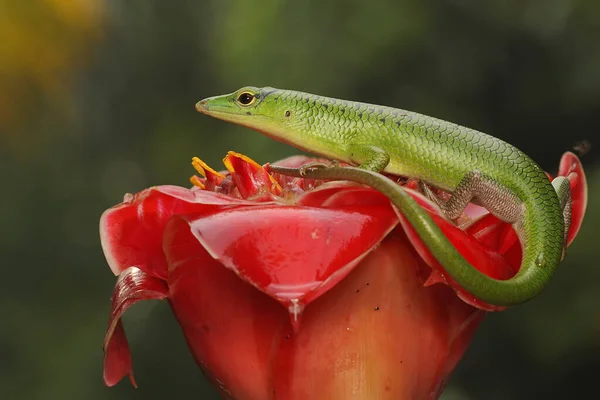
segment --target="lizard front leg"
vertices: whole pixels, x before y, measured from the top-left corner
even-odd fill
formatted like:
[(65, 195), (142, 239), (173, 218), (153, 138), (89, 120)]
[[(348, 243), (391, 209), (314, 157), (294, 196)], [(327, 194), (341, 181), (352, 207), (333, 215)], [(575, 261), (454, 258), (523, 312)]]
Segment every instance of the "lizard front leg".
[(390, 161), (390, 156), (388, 152), (381, 148), (373, 145), (355, 144), (351, 144), (346, 147), (347, 154), (348, 153), (352, 162), (359, 164), (359, 168), (375, 172), (382, 172), (388, 165)]

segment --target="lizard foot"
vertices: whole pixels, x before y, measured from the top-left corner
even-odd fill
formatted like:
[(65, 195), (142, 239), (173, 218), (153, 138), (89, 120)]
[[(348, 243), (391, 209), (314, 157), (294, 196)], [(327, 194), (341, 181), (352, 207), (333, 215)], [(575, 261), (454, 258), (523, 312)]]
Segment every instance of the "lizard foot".
[(301, 177), (305, 177), (309, 172), (311, 172), (322, 169), (334, 167), (338, 165), (336, 161), (333, 165), (329, 165), (321, 162), (311, 162), (300, 167), (298, 170)]

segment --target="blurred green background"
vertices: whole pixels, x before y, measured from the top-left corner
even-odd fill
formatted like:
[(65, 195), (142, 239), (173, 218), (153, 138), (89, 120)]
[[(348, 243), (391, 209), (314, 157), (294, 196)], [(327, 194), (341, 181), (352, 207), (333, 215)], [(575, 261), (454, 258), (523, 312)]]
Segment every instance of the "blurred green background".
[(390, 1), (179, 0), (0, 0), (0, 178), (3, 190), (0, 223), (3, 288), (0, 295), (0, 391), (3, 399), (108, 399), (217, 398), (189, 355), (182, 335), (166, 303), (137, 304), (125, 318), (139, 390), (124, 381), (113, 389), (102, 386), (102, 346), (115, 277), (109, 271), (99, 245), (98, 220), (103, 210), (121, 201), (123, 194), (157, 184), (189, 185), (191, 156), (198, 156), (217, 169), (227, 150), (240, 151), (263, 164), (298, 152), (251, 131), (201, 116), (193, 108), (202, 97), (229, 92), (246, 85), (281, 87), (411, 109), (483, 130), (517, 145), (550, 171), (555, 171), (561, 154), (581, 140), (590, 141), (593, 150), (583, 158), (589, 181), (589, 209), (582, 229), (552, 285), (537, 300), (503, 313), (489, 315), (451, 380), (442, 399), (559, 399), (600, 392), (596, 379), (600, 362), (600, 243), (593, 227), (600, 223), (600, 167), (597, 146), (600, 141), (600, 3), (596, 0), (506, 0), (502, 1), (452, 0)]

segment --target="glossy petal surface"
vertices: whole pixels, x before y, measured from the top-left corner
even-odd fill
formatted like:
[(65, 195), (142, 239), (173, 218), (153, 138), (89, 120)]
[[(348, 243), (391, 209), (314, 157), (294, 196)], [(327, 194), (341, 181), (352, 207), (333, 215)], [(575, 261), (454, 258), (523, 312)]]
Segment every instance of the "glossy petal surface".
[[(395, 224), (394, 215), (390, 207), (355, 207), (351, 210), (315, 208), (292, 206), (266, 205), (247, 208), (238, 208), (194, 219), (187, 218), (191, 230), (211, 256), (227, 268), (236, 272), (240, 277), (286, 305), (292, 300), (297, 300), (305, 305), (345, 276), (354, 265), (385, 237)], [(171, 231), (167, 228), (167, 236)]]

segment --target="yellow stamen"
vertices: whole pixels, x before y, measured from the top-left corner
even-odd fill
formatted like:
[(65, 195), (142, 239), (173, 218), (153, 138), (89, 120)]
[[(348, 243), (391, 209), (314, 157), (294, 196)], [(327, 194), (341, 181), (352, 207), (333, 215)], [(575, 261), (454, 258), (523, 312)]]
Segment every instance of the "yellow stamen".
[(193, 157), (192, 160), (192, 165), (201, 176), (206, 177), (207, 172), (216, 176), (224, 179), (226, 177), (225, 176), (216, 171), (211, 168), (204, 162), (197, 157)]
[(195, 176), (190, 177), (190, 181), (193, 185), (198, 187), (204, 190), (205, 189), (205, 185), (202, 182), (198, 176), (194, 175)]
[(235, 173), (235, 170), (228, 156), (226, 156), (222, 161), (225, 167), (231, 174)]

